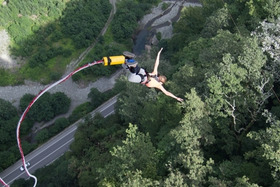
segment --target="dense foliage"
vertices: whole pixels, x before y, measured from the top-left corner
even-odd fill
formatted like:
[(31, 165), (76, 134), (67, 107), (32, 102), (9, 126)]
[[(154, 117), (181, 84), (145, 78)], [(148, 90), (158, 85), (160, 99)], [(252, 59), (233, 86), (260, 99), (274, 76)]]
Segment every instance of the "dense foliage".
[[(66, 113), (69, 109), (71, 100), (63, 93), (59, 92), (53, 94), (47, 93), (42, 96), (34, 105), (30, 110), (26, 118), (23, 122), (21, 127), (21, 131), (22, 144), (24, 152), (27, 153), (36, 147), (36, 144), (31, 144), (29, 140), (26, 140), (30, 137), (26, 136), (31, 132), (34, 122), (47, 121), (52, 119), (56, 116), (60, 114)], [(16, 137), (16, 129), (19, 119), (19, 115), (17, 110), (10, 102), (0, 99), (0, 140), (1, 144), (0, 149), (0, 157), (2, 161), (0, 165), (0, 171), (6, 168), (12, 164), (21, 157), (20, 156), (17, 146)], [(56, 120), (54, 124), (48, 130), (46, 129), (42, 132), (40, 131), (36, 136), (37, 143), (41, 143), (51, 137), (58, 133), (70, 124), (67, 119), (62, 118)], [(20, 103), (21, 113), (23, 112), (34, 97), (34, 96), (30, 94), (26, 94), (21, 98)]]
[[(57, 92), (53, 94), (51, 94), (47, 92), (38, 99), (31, 108), (27, 114), (27, 119), (31, 119), (34, 121), (39, 122), (44, 121), (48, 121), (52, 119), (57, 115), (66, 113), (69, 109), (71, 101), (65, 94), (61, 92)], [(22, 113), (28, 105), (33, 99), (36, 96), (34, 96), (30, 94), (26, 94), (21, 98), (20, 102), (20, 106)]]
[[(192, 7), (184, 9), (179, 22), (175, 24), (174, 37), (167, 41), (161, 41), (160, 45), (164, 47), (166, 61), (176, 68), (171, 68), (170, 82), (164, 86), (177, 95), (185, 98), (184, 102), (180, 104), (160, 92), (121, 79), (123, 90), (119, 97), (117, 105), (117, 114), (104, 119), (100, 116), (85, 121), (79, 128), (75, 136), (75, 141), (71, 146), (71, 152), (67, 156), (69, 162), (65, 170), (69, 172), (67, 176), (74, 186), (187, 186), (280, 186), (279, 165), (280, 140), (279, 135), (280, 129), (279, 106), (279, 54), (277, 49), (280, 43), (278, 38), (279, 32), (280, 2), (275, 0), (261, 0), (255, 1), (235, 0), (201, 0), (203, 7)], [(57, 169), (63, 166), (57, 163)]]
[[(95, 39), (98, 35), (106, 22), (110, 13), (111, 7), (110, 1), (96, 0), (92, 1), (80, 0), (65, 1), (55, 0), (38, 0), (40, 1), (28, 0), (23, 2), (19, 0), (7, 1), (7, 4), (0, 6), (0, 29), (6, 29), (11, 37), (12, 43), (11, 49), (12, 54), (22, 58), (28, 62), (21, 68), (17, 74), (10, 74), (7, 84), (16, 84), (23, 78), (30, 78), (34, 80), (39, 80), (44, 83), (48, 83), (52, 80), (56, 80), (64, 73), (65, 67), (73, 58), (77, 58), (77, 51), (86, 48), (93, 43)], [(0, 73), (6, 76), (6, 71), (1, 70)], [(5, 81), (0, 81), (3, 85), (5, 85)]]
[[(9, 102), (2, 99), (0, 99), (0, 152), (0, 157), (1, 161), (0, 166), (0, 171), (1, 171), (9, 166), (15, 162), (20, 156), (19, 157), (19, 152), (17, 148), (16, 135), (15, 130), (19, 119), (17, 111), (15, 107)], [(25, 141), (22, 142), (22, 143), (24, 150), (29, 151), (33, 148), (30, 144)], [(25, 125), (22, 130), (22, 134), (24, 135), (31, 126), (25, 123), (24, 125)]]
[[(64, 158), (66, 157), (62, 155), (62, 157), (55, 161), (52, 165), (36, 170), (35, 174), (38, 179), (38, 183), (37, 186), (77, 186), (77, 185), (73, 179), (69, 174), (69, 170), (66, 168), (68, 168), (69, 160)], [(34, 184), (32, 180), (27, 181), (23, 179), (20, 179), (16, 181), (11, 185), (14, 187), (32, 186)], [(51, 173), (53, 175), (48, 175)]]
[(108, 1), (97, 0), (93, 1), (70, 1), (67, 5), (67, 7), (63, 13), (61, 21), (61, 30), (63, 37), (68, 36), (72, 39), (75, 47), (77, 48), (88, 47), (92, 42), (98, 35), (106, 22), (108, 17), (110, 13), (111, 7)]

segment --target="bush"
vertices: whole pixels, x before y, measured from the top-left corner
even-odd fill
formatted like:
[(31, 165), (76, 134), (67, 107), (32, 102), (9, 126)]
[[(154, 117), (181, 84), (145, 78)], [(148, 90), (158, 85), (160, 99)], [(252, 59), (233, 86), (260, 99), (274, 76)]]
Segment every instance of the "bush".
[[(27, 114), (27, 118), (33, 121), (41, 122), (42, 121), (48, 121), (52, 119), (55, 116), (66, 113), (69, 109), (71, 102), (70, 98), (68, 98), (65, 94), (61, 92), (56, 92), (58, 93), (51, 94), (47, 92), (38, 99), (30, 109), (29, 113)], [(23, 112), (29, 104), (33, 99), (35, 96), (30, 94), (26, 94), (21, 98), (20, 103), (20, 108)]]
[(161, 9), (162, 7), (163, 12), (164, 11), (168, 8), (170, 4), (166, 3), (163, 3)]
[(92, 107), (95, 108), (102, 104), (104, 101), (104, 94), (99, 91), (98, 89), (94, 88), (92, 88), (89, 94), (88, 95), (88, 96), (91, 100)]
[(20, 109), (22, 113), (25, 109), (26, 109), (29, 104), (33, 99), (35, 96), (35, 95), (30, 94), (26, 94), (22, 96), (20, 100)]
[(60, 132), (70, 124), (68, 120), (69, 119), (63, 118), (58, 118), (53, 125), (49, 127), (49, 138), (53, 136), (54, 136)]
[(161, 32), (157, 32), (156, 35), (157, 40), (160, 41), (162, 37), (162, 36)]
[(5, 100), (1, 99), (0, 100), (0, 121), (7, 120), (8, 120), (14, 117), (15, 115), (16, 114), (17, 114), (16, 108), (14, 106), (13, 107), (11, 103)]
[(57, 115), (66, 113), (69, 109), (71, 103), (71, 99), (67, 97), (67, 95), (61, 92), (57, 92), (53, 94), (52, 94), (51, 98), (51, 102), (52, 108), (54, 112), (55, 117)]
[(47, 140), (49, 138), (49, 134), (48, 129), (43, 129), (37, 133), (35, 137), (35, 140), (38, 141), (36, 142), (40, 144)]
[(75, 122), (86, 115), (93, 110), (92, 104), (89, 102), (85, 102), (87, 103), (84, 103), (76, 107), (72, 113), (69, 117), (69, 119), (68, 117), (70, 123), (74, 123)]

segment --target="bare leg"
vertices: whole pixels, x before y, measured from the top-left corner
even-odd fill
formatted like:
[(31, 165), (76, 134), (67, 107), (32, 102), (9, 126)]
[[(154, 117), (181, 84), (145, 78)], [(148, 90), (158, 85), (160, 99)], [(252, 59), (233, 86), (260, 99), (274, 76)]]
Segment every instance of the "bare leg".
[(152, 71), (151, 75), (158, 75), (158, 69), (160, 56), (161, 52), (163, 49), (164, 48), (161, 48), (157, 55), (157, 57), (155, 63), (153, 73)]

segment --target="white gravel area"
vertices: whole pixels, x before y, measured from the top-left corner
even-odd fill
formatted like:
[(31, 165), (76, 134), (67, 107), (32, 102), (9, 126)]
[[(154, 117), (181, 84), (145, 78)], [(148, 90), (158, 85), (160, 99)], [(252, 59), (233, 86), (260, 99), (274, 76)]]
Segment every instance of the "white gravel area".
[[(159, 3), (158, 6), (151, 9), (151, 13), (146, 15), (141, 19), (140, 24), (143, 25), (147, 24), (150, 20), (164, 13), (163, 12), (162, 7), (163, 3), (167, 3), (170, 4), (168, 8), (165, 11), (169, 9), (172, 5), (173, 7), (171, 11), (167, 14), (156, 20), (155, 21), (152, 25), (152, 26), (156, 26), (170, 20), (176, 16), (180, 8), (180, 6), (188, 7), (189, 6), (201, 6), (201, 4), (195, 3), (190, 3), (182, 1), (183, 2), (173, 1), (166, 1)], [(177, 4), (173, 6), (173, 4), (175, 3)]]
[(0, 67), (8, 69), (9, 67), (9, 69), (17, 66), (17, 64), (15, 60), (11, 58), (11, 56), (9, 54), (9, 49), (10, 39), (8, 34), (6, 30), (0, 30)]
[[(168, 22), (170, 23), (170, 25), (159, 28), (156, 29), (156, 32), (161, 32), (162, 36), (163, 39), (167, 39), (172, 37), (173, 31), (173, 29), (171, 21), (177, 15), (180, 10), (181, 5), (182, 6), (186, 7), (193, 6), (201, 6), (201, 4), (195, 3), (190, 3), (182, 1), (181, 2), (177, 1), (166, 1), (159, 3), (160, 4), (156, 7), (152, 8), (151, 13), (144, 16), (140, 22), (141, 25), (145, 25), (146, 24), (152, 19), (160, 15), (163, 15), (163, 16), (160, 17), (152, 23), (151, 27), (155, 27), (161, 24)], [(162, 7), (163, 3), (167, 3), (170, 4), (168, 8), (164, 11), (163, 12)], [(164, 12), (171, 8), (172, 6), (172, 8), (169, 13), (164, 15)]]
[[(71, 97), (71, 104), (70, 108), (72, 108), (87, 101), (88, 101), (88, 95), (91, 89), (92, 88), (96, 88), (101, 92), (103, 92), (110, 89), (114, 87), (116, 77), (120, 76), (122, 72), (122, 70), (118, 70), (115, 74), (108, 78), (104, 77), (98, 80), (97, 81), (85, 86), (81, 86), (74, 82), (70, 79), (53, 88), (48, 92), (52, 93), (59, 92), (64, 92), (70, 99)], [(11, 102), (15, 107), (19, 107), (19, 103), (20, 99), (23, 95), (28, 93), (30, 94), (37, 95), (40, 91), (46, 87), (46, 86), (43, 85), (38, 83), (29, 81), (25, 81), (25, 85), (16, 86), (12, 86), (0, 87), (0, 98), (4, 99)]]
[(160, 32), (161, 34), (162, 39), (168, 39), (172, 37), (173, 31), (173, 27), (171, 23), (170, 25), (163, 27), (159, 27), (161, 28), (156, 29), (156, 32)]
[(147, 24), (150, 20), (162, 14), (163, 11), (162, 11), (161, 7), (163, 3), (162, 1), (158, 6), (151, 9), (151, 13), (146, 15), (141, 19), (140, 24), (143, 25)]
[(153, 22), (152, 27), (165, 23), (167, 21), (169, 21), (177, 15), (180, 8), (180, 4), (175, 4), (171, 10), (168, 14), (162, 16), (158, 19)]

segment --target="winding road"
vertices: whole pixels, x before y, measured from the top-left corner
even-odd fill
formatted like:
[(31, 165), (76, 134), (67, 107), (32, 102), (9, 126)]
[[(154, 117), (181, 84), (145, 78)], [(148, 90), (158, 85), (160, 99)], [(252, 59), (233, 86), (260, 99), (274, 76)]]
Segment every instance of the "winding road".
[[(48, 141), (32, 152), (25, 156), (27, 161), (32, 165), (28, 168), (31, 173), (34, 173), (37, 169), (48, 165), (52, 163), (61, 156), (68, 150), (70, 145), (74, 140), (74, 136), (79, 124), (85, 120), (81, 119), (73, 124), (57, 135)], [(21, 159), (14, 164), (2, 172), (0, 176), (6, 183), (10, 185), (14, 180), (21, 178), (28, 179), (28, 175), (24, 172), (23, 172), (18, 169), (22, 166)], [(114, 113), (114, 107), (117, 100), (117, 96), (115, 96), (92, 112), (90, 116), (94, 116), (97, 113), (101, 113), (102, 116), (106, 118), (108, 116)]]

